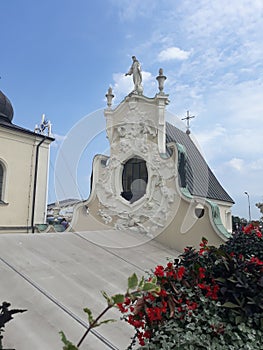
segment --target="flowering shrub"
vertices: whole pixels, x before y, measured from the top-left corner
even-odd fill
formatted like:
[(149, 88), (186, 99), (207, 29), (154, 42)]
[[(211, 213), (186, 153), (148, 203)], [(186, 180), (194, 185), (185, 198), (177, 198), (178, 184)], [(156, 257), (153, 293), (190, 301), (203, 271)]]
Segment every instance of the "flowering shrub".
[(227, 244), (220, 246), (223, 250), (229, 253), (234, 252), (237, 254), (242, 254), (246, 258), (253, 256), (255, 256), (261, 260), (263, 260), (263, 250), (262, 237), (262, 233), (257, 222), (253, 222), (243, 228), (243, 230), (234, 234), (233, 237), (228, 240)]
[[(261, 341), (263, 334), (263, 261), (255, 255), (249, 255), (247, 247), (244, 252), (240, 249), (230, 251), (225, 246), (235, 247), (232, 240), (219, 248), (207, 245), (207, 241), (204, 237), (198, 250), (188, 247), (180, 257), (173, 262), (169, 261), (166, 266), (157, 266), (148, 279), (150, 282), (157, 279), (157, 283), (160, 287), (160, 292), (146, 292), (138, 299), (126, 298), (119, 308), (123, 315), (125, 320), (135, 328), (135, 336), (131, 345), (130, 350), (136, 343), (136, 338), (142, 349), (204, 349), (208, 347), (212, 349), (261, 349)], [(259, 247), (263, 248), (263, 240), (258, 231), (246, 229), (241, 235), (249, 235), (250, 239), (256, 240)]]
[[(104, 293), (108, 306), (98, 317), (94, 319), (89, 309), (83, 310), (88, 314), (90, 326), (77, 346), (80, 345), (91, 328), (97, 327), (100, 323), (106, 323), (112, 320), (99, 321), (101, 317), (112, 307), (117, 307), (122, 314), (122, 318), (135, 328), (135, 335), (128, 349), (132, 349), (138, 342), (140, 349), (156, 350), (161, 349), (167, 350), (176, 349), (184, 350), (207, 349), (228, 349), (232, 350), (243, 349), (262, 350), (263, 328), (263, 240), (261, 231), (255, 225), (250, 225), (218, 248), (208, 245), (207, 239), (203, 238), (199, 250), (187, 247), (182, 255), (173, 261), (168, 261), (165, 266), (157, 265), (146, 280), (143, 276), (140, 281), (135, 274), (128, 278), (128, 288), (125, 294), (119, 294), (109, 297)], [(65, 345), (63, 350), (73, 350), (78, 348), (71, 344), (62, 333), (62, 340)]]

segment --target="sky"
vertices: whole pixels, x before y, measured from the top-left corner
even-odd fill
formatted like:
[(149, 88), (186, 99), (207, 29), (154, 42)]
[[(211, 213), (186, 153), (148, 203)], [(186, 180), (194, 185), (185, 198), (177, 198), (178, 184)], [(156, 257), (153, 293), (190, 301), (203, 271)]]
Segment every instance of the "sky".
[[(104, 131), (105, 125), (103, 110), (106, 106), (105, 94), (109, 86), (113, 87), (115, 106), (133, 89), (132, 78), (123, 76), (132, 64), (131, 56), (135, 55), (142, 64), (144, 95), (152, 98), (158, 91), (155, 78), (162, 67), (167, 78), (164, 91), (169, 94), (168, 121), (183, 126), (181, 119), (185, 117), (187, 110), (195, 117), (191, 121), (191, 134), (201, 148), (204, 156), (213, 172), (235, 202), (232, 211), (233, 215), (248, 218), (248, 207), (250, 201), (252, 218), (259, 219), (260, 213), (255, 204), (263, 201), (263, 123), (263, 0), (132, 0), (98, 0), (93, 2), (85, 0), (0, 0), (1, 25), (0, 88), (11, 101), (15, 112), (13, 123), (32, 130), (40, 122), (43, 112), (52, 124), (52, 131), (56, 140), (51, 147), (51, 155), (48, 202), (76, 196), (83, 199), (88, 197), (93, 155), (100, 153), (108, 153), (108, 146)], [(63, 159), (67, 164), (69, 174), (61, 173), (59, 165)], [(68, 176), (75, 185), (75, 189), (67, 181)]]

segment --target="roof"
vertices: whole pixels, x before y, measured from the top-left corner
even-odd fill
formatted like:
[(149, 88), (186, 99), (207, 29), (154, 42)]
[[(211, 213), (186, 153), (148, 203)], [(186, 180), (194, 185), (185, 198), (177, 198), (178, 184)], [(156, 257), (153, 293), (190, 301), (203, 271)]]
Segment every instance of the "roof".
[(228, 194), (221, 185), (215, 176), (189, 135), (166, 121), (166, 143), (174, 142), (183, 146), (184, 153), (182, 150), (179, 160), (179, 172), (181, 187), (186, 187), (192, 195), (207, 198), (213, 200), (223, 201), (227, 202), (234, 203), (233, 199)]
[(52, 137), (37, 133), (14, 124), (11, 122), (3, 118), (0, 118), (0, 127), (1, 127), (12, 130), (16, 132), (27, 134), (33, 136), (38, 137), (43, 139), (44, 138), (51, 141), (52, 141), (56, 140)]
[(33, 136), (38, 136), (43, 139), (47, 139), (51, 141), (54, 141), (55, 139), (49, 136), (48, 136), (41, 134), (36, 133), (32, 131), (19, 126), (12, 123), (12, 121), (14, 113), (12, 105), (10, 101), (1, 90), (0, 92), (0, 127), (1, 127), (12, 130), (16, 132), (27, 134)]
[[(139, 276), (145, 275), (145, 270), (153, 269), (158, 264), (166, 264), (166, 257), (174, 258), (179, 254), (142, 235), (130, 234), (120, 231), (107, 230), (103, 231), (77, 233), (5, 234), (0, 234), (0, 257), (1, 279), (0, 288), (1, 302), (6, 301), (11, 303), (11, 309), (28, 309), (25, 313), (15, 315), (13, 320), (6, 325), (3, 340), (3, 347), (24, 350), (31, 350), (62, 349), (62, 344), (60, 340), (59, 331), (63, 330), (68, 338), (75, 343), (79, 341), (88, 326), (87, 316), (83, 311), (83, 307), (90, 307), (95, 317), (105, 308), (106, 302), (99, 291), (104, 290), (110, 295), (124, 292), (127, 288), (127, 280), (134, 272)], [(129, 345), (133, 330), (127, 323), (118, 321), (95, 329), (85, 340), (83, 344), (83, 349), (96, 350), (118, 350), (125, 349)], [(105, 317), (120, 320), (121, 314), (115, 309)]]

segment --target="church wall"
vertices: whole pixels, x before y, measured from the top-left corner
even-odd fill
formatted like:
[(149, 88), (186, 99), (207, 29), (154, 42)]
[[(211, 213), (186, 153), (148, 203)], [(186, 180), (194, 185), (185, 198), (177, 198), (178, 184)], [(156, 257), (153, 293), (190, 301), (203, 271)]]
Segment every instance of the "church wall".
[(43, 143), (40, 148), (39, 154), (38, 169), (37, 182), (36, 197), (35, 216), (34, 220), (35, 224), (40, 224), (45, 223), (46, 219), (47, 203), (48, 176), (49, 170), (49, 144), (45, 143)]
[[(36, 145), (43, 139), (33, 135), (18, 132), (14, 130), (5, 128), (0, 128), (0, 136), (1, 142), (0, 157), (6, 165), (5, 201), (7, 204), (0, 205), (0, 232), (11, 232), (13, 227), (15, 231), (27, 232), (28, 228), (31, 224), (33, 187), (34, 181), (35, 165)], [(48, 156), (48, 147), (45, 145), (45, 150), (40, 154), (39, 163), (39, 171), (36, 212), (35, 218), (43, 218), (43, 212), (45, 212), (46, 202), (46, 178), (46, 172)], [(8, 227), (11, 229), (6, 230)]]
[(231, 211), (232, 203), (227, 204), (226, 202), (219, 201), (213, 200), (214, 203), (218, 205), (222, 222), (225, 227), (227, 230), (227, 231), (231, 233), (232, 231), (232, 215)]
[(218, 246), (224, 242), (226, 238), (218, 234), (218, 230), (213, 223), (211, 209), (208, 205), (204, 203), (204, 216), (198, 219), (195, 214), (196, 201), (192, 201), (189, 206), (189, 201), (182, 198), (179, 205), (176, 210), (176, 214), (170, 223), (161, 233), (156, 235), (156, 240), (165, 245), (178, 251), (183, 252), (185, 247), (190, 246), (198, 248), (203, 236), (209, 241), (209, 245), (213, 245)]

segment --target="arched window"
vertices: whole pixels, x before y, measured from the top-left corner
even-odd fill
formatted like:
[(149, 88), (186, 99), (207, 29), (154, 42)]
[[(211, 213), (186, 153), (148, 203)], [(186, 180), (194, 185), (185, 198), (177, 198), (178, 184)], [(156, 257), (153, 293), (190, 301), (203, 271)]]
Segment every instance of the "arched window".
[(121, 193), (122, 197), (132, 203), (143, 197), (146, 192), (146, 190), (148, 179), (148, 173), (146, 164), (145, 160), (138, 157), (135, 157), (128, 160), (124, 165), (122, 177), (122, 182), (123, 192)]
[(3, 201), (3, 197), (4, 185), (4, 167), (2, 163), (0, 161), (0, 201)]

